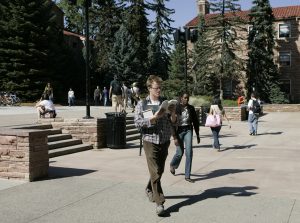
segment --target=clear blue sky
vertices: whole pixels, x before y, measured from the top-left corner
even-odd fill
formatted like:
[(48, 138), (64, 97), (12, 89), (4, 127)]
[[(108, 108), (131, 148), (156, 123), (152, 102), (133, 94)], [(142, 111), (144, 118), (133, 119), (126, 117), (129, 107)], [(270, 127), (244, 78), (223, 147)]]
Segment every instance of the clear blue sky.
[[(195, 17), (196, 17), (198, 13), (197, 0), (170, 0), (170, 1), (166, 3), (166, 6), (171, 9), (175, 9), (175, 14), (173, 14), (172, 18), (175, 22), (171, 26), (175, 28), (182, 27), (191, 20)], [(276, 7), (287, 6), (296, 5), (300, 5), (300, 0), (270, 0), (270, 3), (273, 8)], [(251, 8), (252, 6), (252, 0), (241, 0), (238, 2), (241, 6), (242, 10), (247, 10)]]

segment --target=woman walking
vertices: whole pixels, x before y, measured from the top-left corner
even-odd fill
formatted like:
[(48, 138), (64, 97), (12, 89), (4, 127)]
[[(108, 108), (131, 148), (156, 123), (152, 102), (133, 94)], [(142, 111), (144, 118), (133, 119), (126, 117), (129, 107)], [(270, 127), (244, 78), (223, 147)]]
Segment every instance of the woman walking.
[(193, 130), (194, 128), (197, 138), (197, 143), (200, 143), (199, 130), (199, 121), (194, 106), (189, 104), (189, 94), (185, 92), (180, 95), (180, 104), (176, 107), (176, 112), (178, 123), (178, 127), (176, 133), (176, 137), (175, 141), (176, 147), (176, 152), (170, 164), (170, 172), (175, 176), (175, 169), (177, 169), (180, 163), (185, 149), (186, 156), (185, 171), (185, 180), (194, 184), (194, 180), (190, 178), (192, 162), (193, 154), (192, 144), (193, 138)]
[[(219, 134), (222, 126), (222, 119), (225, 118), (228, 122), (229, 124), (229, 120), (227, 117), (224, 109), (221, 102), (220, 98), (217, 97), (213, 99), (213, 102), (210, 108), (209, 114), (214, 115), (218, 115), (221, 121), (220, 120), (220, 125), (215, 127), (210, 127), (213, 135), (213, 149), (218, 149), (216, 150), (220, 151)], [(230, 124), (229, 127), (230, 128), (231, 128)]]

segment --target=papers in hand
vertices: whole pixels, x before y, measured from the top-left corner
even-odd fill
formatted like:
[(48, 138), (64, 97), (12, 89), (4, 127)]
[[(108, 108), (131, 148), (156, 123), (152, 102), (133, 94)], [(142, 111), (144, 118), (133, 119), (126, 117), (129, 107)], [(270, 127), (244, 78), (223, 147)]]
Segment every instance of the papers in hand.
[(151, 118), (157, 111), (160, 114), (166, 113), (170, 113), (169, 108), (171, 105), (175, 105), (177, 104), (177, 100), (169, 100), (171, 101), (166, 100), (165, 101), (164, 100), (160, 106), (156, 105), (147, 105), (146, 110), (143, 111), (143, 117), (146, 118)]
[(164, 101), (163, 101), (159, 108), (159, 112), (165, 112), (169, 113), (170, 112), (169, 107), (170, 109), (170, 106), (174, 105), (174, 107), (177, 103), (177, 100), (169, 100), (171, 101), (166, 100)]

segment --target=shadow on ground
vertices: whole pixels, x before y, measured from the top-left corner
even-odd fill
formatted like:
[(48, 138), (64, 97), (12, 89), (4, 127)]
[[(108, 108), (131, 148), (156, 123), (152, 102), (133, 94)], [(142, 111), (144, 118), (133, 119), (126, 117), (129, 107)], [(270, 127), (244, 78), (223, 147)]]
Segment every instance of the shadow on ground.
[(187, 206), (192, 205), (203, 200), (213, 198), (218, 198), (224, 196), (231, 196), (229, 195), (236, 196), (250, 196), (256, 194), (255, 192), (250, 192), (250, 190), (254, 190), (259, 188), (258, 187), (252, 186), (247, 186), (243, 187), (224, 187), (214, 188), (206, 190), (202, 193), (194, 195), (166, 196), (166, 199), (187, 199), (183, 201), (171, 206), (170, 207), (166, 209), (165, 214), (163, 217), (169, 217), (172, 212), (179, 212), (180, 208)]
[(46, 179), (64, 178), (69, 177), (80, 176), (92, 173), (97, 171), (98, 170), (82, 169), (71, 168), (59, 167), (51, 167), (50, 165), (48, 173), (48, 178)]
[[(217, 169), (219, 170), (214, 170), (207, 174), (191, 174), (191, 176), (194, 176), (193, 180), (198, 181), (205, 180), (213, 178), (215, 178), (231, 174), (233, 174), (245, 172), (251, 172), (256, 170), (254, 169)], [(177, 174), (174, 176), (184, 175), (183, 173), (179, 173), (181, 174)]]

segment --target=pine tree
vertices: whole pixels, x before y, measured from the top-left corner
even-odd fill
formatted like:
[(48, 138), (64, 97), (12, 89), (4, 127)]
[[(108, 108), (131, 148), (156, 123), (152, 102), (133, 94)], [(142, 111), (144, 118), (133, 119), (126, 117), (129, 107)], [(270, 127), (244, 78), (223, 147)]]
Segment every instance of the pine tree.
[(96, 44), (95, 42), (96, 52), (95, 51), (96, 57), (95, 59), (96, 63), (96, 70), (98, 75), (96, 78), (97, 82), (104, 81), (106, 85), (112, 80), (113, 74), (109, 68), (109, 59), (113, 46), (115, 42), (115, 34), (119, 29), (122, 23), (121, 15), (122, 11), (121, 5), (117, 3), (113, 0), (107, 0), (103, 1), (97, 1), (98, 3), (93, 5), (93, 8), (91, 8), (91, 14), (93, 18), (93, 25), (97, 31), (95, 36)]
[(155, 0), (153, 4), (149, 4), (150, 9), (156, 13), (155, 21), (151, 22), (152, 27), (151, 30), (152, 35), (150, 40), (149, 55), (149, 65), (150, 73), (160, 75), (165, 80), (168, 76), (168, 69), (169, 61), (170, 45), (172, 45), (172, 40), (169, 38), (174, 30), (169, 23), (174, 21), (170, 19), (170, 15), (174, 14), (174, 10), (166, 8), (165, 3), (170, 0)]
[(148, 67), (148, 54), (149, 38), (148, 40), (149, 35), (148, 26), (149, 22), (146, 15), (145, 8), (147, 8), (143, 0), (128, 0), (128, 5), (125, 9), (124, 18), (124, 22), (125, 26), (129, 33), (133, 36), (135, 44), (132, 46), (136, 49), (131, 50), (135, 52), (135, 58), (136, 62), (134, 67), (130, 68), (136, 73), (135, 82), (145, 83), (146, 78), (149, 74)]
[(211, 70), (212, 65), (213, 52), (211, 49), (211, 45), (208, 37), (208, 33), (207, 29), (205, 25), (205, 20), (203, 15), (199, 13), (199, 24), (197, 28), (198, 32), (198, 37), (193, 49), (191, 53), (191, 58), (192, 58), (190, 67), (192, 68), (191, 71), (193, 78), (194, 87), (193, 88), (193, 94), (208, 95), (213, 95), (214, 93), (216, 79)]
[(278, 100), (275, 98), (283, 98), (278, 83), (278, 70), (274, 62), (274, 56), (273, 51), (275, 43), (274, 40), (274, 33), (273, 26), (274, 18), (271, 6), (270, 5), (269, 0), (254, 0), (250, 15), (250, 21), (253, 26), (249, 34), (248, 41), (248, 45), (249, 49), (248, 56), (249, 58), (247, 66), (247, 76), (248, 80), (247, 84), (248, 90), (248, 96), (249, 98), (252, 91), (257, 92), (261, 99), (268, 102), (276, 101), (278, 104)]
[(136, 82), (136, 80), (141, 78), (139, 73), (136, 73), (135, 66), (138, 66), (139, 61), (136, 57), (136, 50), (134, 38), (128, 31), (126, 27), (122, 24), (120, 28), (118, 31), (115, 36), (115, 42), (112, 49), (109, 60), (110, 64), (111, 73), (118, 76), (120, 79), (125, 80), (131, 83)]
[(171, 52), (170, 57), (170, 64), (169, 79), (164, 82), (164, 90), (163, 92), (167, 98), (174, 98), (178, 96), (178, 92), (185, 90), (185, 86), (184, 82), (185, 78), (185, 53), (184, 44), (180, 42), (177, 44), (175, 44), (175, 49)]
[(76, 3), (77, 4), (70, 4), (72, 3), (68, 0), (60, 0), (60, 1), (58, 4), (59, 7), (64, 11), (65, 15), (65, 29), (72, 32), (79, 34), (84, 34), (84, 18), (83, 11), (84, 1), (86, 0), (77, 0)]
[[(239, 0), (210, 0), (211, 11), (218, 14), (211, 20), (212, 24), (210, 29), (211, 43), (212, 51), (214, 52), (213, 63), (212, 71), (219, 82), (219, 90), (220, 98), (223, 98), (223, 82), (227, 80), (237, 79), (241, 78), (241, 71), (243, 68), (243, 60), (236, 54), (240, 49), (237, 43), (241, 41), (241, 37), (237, 36), (237, 30), (241, 28), (242, 21), (236, 14), (236, 12), (240, 11), (240, 6), (236, 2)], [(227, 12), (228, 16), (225, 15)]]
[(22, 99), (35, 99), (40, 96), (46, 82), (50, 80), (51, 76), (55, 74), (52, 69), (53, 65), (48, 63), (51, 58), (51, 54), (53, 50), (53, 43), (60, 40), (55, 23), (55, 18), (51, 10), (52, 2), (47, 0), (28, 0), (24, 1), (12, 0), (10, 1), (0, 1), (0, 10), (5, 13), (1, 14), (0, 30), (4, 31), (0, 38), (0, 88), (6, 91), (15, 91)]

